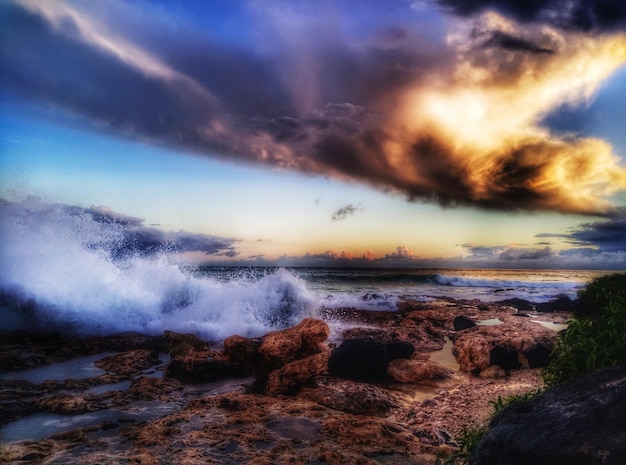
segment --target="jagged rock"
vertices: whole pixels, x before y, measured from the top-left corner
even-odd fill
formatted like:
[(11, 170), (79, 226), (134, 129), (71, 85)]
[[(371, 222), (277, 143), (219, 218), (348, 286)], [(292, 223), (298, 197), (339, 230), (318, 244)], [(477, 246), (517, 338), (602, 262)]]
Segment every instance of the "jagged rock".
[(403, 319), (394, 326), (383, 328), (351, 328), (343, 332), (343, 336), (344, 340), (370, 337), (384, 344), (402, 342), (411, 344), (417, 352), (429, 352), (441, 349), (444, 344), (444, 333), (426, 322), (419, 323), (411, 319)]
[(453, 371), (437, 363), (425, 360), (403, 359), (398, 359), (389, 362), (387, 373), (396, 381), (402, 383), (426, 383), (450, 377)]
[(461, 315), (456, 317), (453, 321), (453, 326), (455, 331), (459, 331), (477, 326), (475, 322), (469, 318), (463, 315)]
[(529, 368), (541, 368), (547, 366), (550, 361), (550, 358), (552, 350), (552, 346), (544, 343), (539, 343), (534, 345), (525, 351), (524, 350), (524, 355), (528, 362)]
[[(465, 330), (457, 334), (454, 340), (453, 353), (459, 363), (461, 371), (478, 373), (492, 364), (497, 364), (506, 369), (518, 367), (520, 362), (525, 362), (524, 352), (537, 344), (541, 343), (550, 346), (556, 341), (557, 336), (555, 332), (526, 319), (515, 319), (515, 324), (506, 323), (494, 326), (479, 326)], [(491, 351), (498, 345), (509, 347), (510, 351), (509, 362), (505, 362), (505, 351), (497, 348), (492, 357)]]
[(624, 421), (626, 417), (626, 365), (592, 372), (572, 381), (554, 387), (529, 400), (514, 404), (502, 410), (491, 422), (488, 430), (470, 458), (470, 465), (524, 465), (528, 464), (541, 465), (566, 464), (575, 465), (622, 465), (626, 456), (626, 429)]
[(174, 357), (186, 355), (190, 353), (204, 351), (208, 350), (209, 344), (192, 334), (182, 334), (167, 330), (164, 333), (164, 337), (168, 345), (169, 350), (168, 351), (171, 356)]
[(385, 344), (385, 346), (388, 362), (396, 359), (407, 359), (411, 357), (415, 351), (414, 346), (408, 342), (401, 342), (394, 342)]
[(311, 355), (320, 352), (320, 346), (327, 338), (330, 333), (330, 329), (327, 323), (321, 320), (306, 318), (299, 325), (280, 331), (276, 331), (268, 333), (262, 338), (261, 344), (258, 350), (259, 358), (258, 362), (267, 374), (291, 361)]
[(294, 327), (279, 331), (270, 332), (261, 338), (255, 339), (250, 339), (240, 336), (231, 336), (224, 341), (224, 359), (246, 368), (256, 379), (256, 389), (272, 394), (287, 393), (296, 389), (298, 385), (305, 382), (313, 376), (326, 370), (329, 353), (328, 347), (324, 342), (330, 333), (330, 329), (325, 321), (307, 318)]
[(300, 397), (329, 408), (357, 415), (387, 416), (392, 409), (402, 405), (402, 398), (398, 395), (394, 393), (370, 384), (365, 384), (342, 380), (332, 382), (314, 389), (304, 389), (299, 396)]
[(329, 348), (324, 351), (301, 359), (290, 362), (270, 373), (265, 388), (265, 392), (270, 395), (287, 394), (293, 391), (316, 375), (320, 374), (326, 371), (330, 354)]
[(261, 344), (261, 338), (256, 338), (252, 339), (237, 335), (233, 335), (225, 339), (223, 343), (224, 348), (223, 351), (224, 357), (232, 363), (238, 364), (247, 369), (253, 376), (258, 366), (258, 360), (259, 356), (258, 351)]
[(498, 344), (491, 349), (489, 354), (490, 358), (490, 365), (500, 366), (503, 370), (519, 369), (521, 366), (517, 355), (517, 351), (511, 346), (500, 344)]
[(145, 350), (136, 350), (109, 356), (95, 362), (95, 366), (108, 372), (126, 376), (131, 376), (161, 363), (157, 352)]
[(387, 378), (387, 368), (388, 362), (384, 344), (372, 338), (356, 338), (346, 340), (334, 351), (329, 359), (328, 368), (331, 374), (340, 378), (361, 381), (366, 381), (381, 380)]

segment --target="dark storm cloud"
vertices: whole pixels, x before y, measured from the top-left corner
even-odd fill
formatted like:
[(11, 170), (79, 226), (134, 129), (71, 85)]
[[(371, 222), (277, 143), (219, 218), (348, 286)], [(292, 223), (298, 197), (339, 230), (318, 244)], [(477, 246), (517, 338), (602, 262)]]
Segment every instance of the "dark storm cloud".
[[(410, 200), (437, 202), (446, 206), (465, 205), (504, 210), (542, 210), (602, 214), (613, 211), (604, 198), (626, 186), (626, 173), (617, 163), (608, 145), (596, 140), (555, 138), (535, 126), (537, 119), (559, 105), (581, 101), (600, 83), (588, 58), (608, 61), (607, 69), (618, 66), (625, 58), (611, 55), (613, 43), (600, 38), (579, 38), (516, 27), (481, 23), (450, 36), (420, 37), (414, 28), (390, 25), (354, 40), (336, 27), (322, 15), (299, 16), (287, 5), (257, 9), (258, 42), (251, 46), (227, 44), (204, 32), (146, 12), (133, 3), (14, 0), (0, 4), (0, 85), (5, 95), (45, 105), (58, 119), (141, 141), (234, 160), (255, 162), (368, 184), (384, 191), (401, 192)], [(542, 17), (553, 2), (457, 2), (449, 0), (440, 2), (458, 14), (471, 14), (490, 6), (525, 22)], [(607, 13), (612, 7), (619, 19), (618, 6), (606, 1), (588, 6), (595, 24), (608, 24)], [(579, 88), (566, 85), (575, 71)]]
[(235, 240), (209, 235), (191, 233), (183, 230), (177, 231), (165, 231), (152, 227), (143, 226), (145, 220), (116, 212), (105, 206), (92, 207), (83, 210), (79, 207), (63, 205), (63, 210), (75, 214), (88, 214), (95, 222), (104, 223), (119, 227), (119, 231), (123, 239), (105, 244), (94, 243), (90, 246), (107, 248), (115, 258), (126, 258), (136, 254), (143, 255), (149, 255), (166, 252), (203, 252), (207, 255), (234, 257), (239, 254), (234, 247)]
[(493, 9), (505, 15), (510, 16), (521, 22), (541, 21), (566, 28), (570, 28), (585, 31), (622, 28), (626, 27), (626, 3), (622, 0), (528, 0), (524, 1), (514, 0), (438, 0), (439, 4), (459, 15), (470, 15), (482, 12), (488, 9)]
[(356, 205), (350, 204), (340, 208), (333, 213), (331, 219), (333, 221), (338, 221), (346, 219), (349, 216), (353, 215), (357, 212), (362, 210), (364, 208), (359, 204)]
[(619, 215), (608, 221), (604, 221), (582, 224), (568, 235), (572, 243), (583, 246), (590, 245), (596, 246), (601, 251), (626, 251), (626, 209), (621, 209)]

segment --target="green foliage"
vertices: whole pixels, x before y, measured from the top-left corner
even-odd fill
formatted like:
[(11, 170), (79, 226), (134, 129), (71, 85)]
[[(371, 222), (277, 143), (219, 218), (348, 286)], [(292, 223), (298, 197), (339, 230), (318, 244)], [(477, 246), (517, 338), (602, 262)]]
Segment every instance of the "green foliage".
[(551, 386), (576, 378), (591, 370), (620, 365), (626, 363), (626, 274), (616, 274), (595, 279), (579, 292), (580, 310), (576, 312), (578, 318), (569, 322), (569, 326), (555, 346), (550, 364), (542, 371), (546, 385)]

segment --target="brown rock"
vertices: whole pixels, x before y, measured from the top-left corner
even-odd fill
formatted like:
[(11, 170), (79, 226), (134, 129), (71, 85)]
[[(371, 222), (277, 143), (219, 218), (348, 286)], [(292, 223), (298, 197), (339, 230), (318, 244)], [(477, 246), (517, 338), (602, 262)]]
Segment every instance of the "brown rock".
[(429, 361), (410, 359), (399, 359), (389, 362), (387, 373), (396, 381), (402, 383), (420, 383), (443, 379), (450, 377), (453, 373), (453, 371), (437, 363)]
[(316, 375), (326, 372), (331, 349), (328, 348), (322, 352), (308, 356), (303, 359), (293, 361), (286, 364), (280, 368), (271, 372), (268, 378), (265, 390), (268, 395), (286, 394), (291, 392), (296, 389)]
[(161, 363), (158, 357), (158, 353), (144, 349), (140, 349), (109, 356), (95, 362), (97, 367), (111, 373), (126, 376), (131, 376)]
[(245, 368), (238, 364), (232, 363), (220, 353), (212, 351), (193, 352), (192, 353), (172, 359), (167, 368), (166, 373), (167, 377), (190, 383), (198, 383), (212, 381), (230, 377), (238, 377), (247, 376), (248, 372)]
[(385, 416), (389, 414), (392, 409), (402, 405), (403, 399), (398, 395), (386, 390), (373, 385), (354, 382), (346, 380), (337, 380), (326, 384), (315, 389), (303, 389), (298, 397), (308, 400), (329, 408), (353, 414), (360, 415)]
[(417, 324), (412, 320), (404, 320), (396, 326), (384, 328), (352, 328), (343, 332), (344, 339), (363, 338), (370, 337), (384, 344), (399, 342), (403, 342), (410, 343), (414, 347), (416, 352), (429, 352), (441, 349), (444, 344), (444, 334), (427, 324)]
[(454, 341), (453, 351), (462, 371), (477, 373), (491, 365), (491, 352), (497, 345), (509, 347), (515, 352), (520, 362), (526, 366), (527, 362), (523, 352), (540, 343), (552, 346), (557, 337), (556, 333), (530, 321), (517, 318), (514, 323), (507, 323), (494, 326), (479, 326), (467, 329), (459, 333)]
[(279, 331), (267, 333), (264, 337), (258, 351), (259, 355), (259, 362), (264, 368), (267, 373), (281, 367), (287, 363), (300, 358), (316, 353), (320, 352), (320, 344), (326, 340), (330, 332), (327, 322), (310, 318), (306, 318), (301, 323), (294, 327)]
[(181, 334), (167, 330), (164, 333), (164, 337), (168, 345), (170, 356), (175, 357), (180, 356), (199, 351), (206, 351), (210, 345), (193, 334)]

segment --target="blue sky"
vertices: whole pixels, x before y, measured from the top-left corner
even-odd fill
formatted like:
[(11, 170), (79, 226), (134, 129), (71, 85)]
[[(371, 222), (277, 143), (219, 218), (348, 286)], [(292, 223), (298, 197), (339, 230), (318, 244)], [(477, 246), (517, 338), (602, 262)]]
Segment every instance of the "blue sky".
[(594, 4), (547, 0), (523, 7), (507, 0), (465, 3), (451, 0), (399, 2), (160, 2), (112, 0), (104, 2), (7, 0), (0, 2), (0, 168), (1, 196), (14, 203), (34, 194), (47, 202), (103, 209), (143, 220), (141, 227), (223, 239), (226, 250), (185, 250), (183, 260), (213, 263), (348, 266), (470, 266), (609, 268), (626, 269), (626, 133), (623, 129), (626, 104), (626, 10), (617, 2), (605, 1)]

